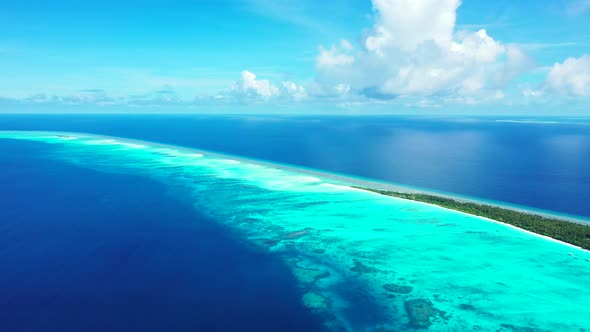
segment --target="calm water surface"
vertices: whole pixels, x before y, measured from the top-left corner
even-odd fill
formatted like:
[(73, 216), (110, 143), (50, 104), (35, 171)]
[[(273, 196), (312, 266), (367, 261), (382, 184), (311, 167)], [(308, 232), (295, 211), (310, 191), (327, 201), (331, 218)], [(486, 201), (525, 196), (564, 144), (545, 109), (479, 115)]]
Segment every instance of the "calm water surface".
[(174, 115), (1, 115), (0, 129), (45, 130), (75, 131), (149, 140), (193, 147), (287, 163), (432, 189), (590, 217), (590, 149), (590, 118), (536, 118), (532, 119), (500, 118), (338, 117), (220, 116)]
[(3, 305), (2, 322), (8, 331), (48, 330), (251, 330), (310, 331), (318, 328), (317, 319), (331, 331), (468, 331), (582, 331), (590, 329), (590, 273), (590, 253), (501, 224), (426, 204), (389, 197), (351, 188), (346, 183), (308, 174), (207, 152), (110, 137), (82, 134), (0, 131), (3, 196), (0, 262), (5, 269), (0, 281)]
[(0, 139), (0, 332), (14, 332), (147, 331), (322, 331), (321, 322), (302, 306), (300, 292), (291, 273), (281, 260), (252, 246), (200, 213), (183, 194), (169, 195), (165, 185), (139, 176), (101, 173), (48, 158), (45, 144)]

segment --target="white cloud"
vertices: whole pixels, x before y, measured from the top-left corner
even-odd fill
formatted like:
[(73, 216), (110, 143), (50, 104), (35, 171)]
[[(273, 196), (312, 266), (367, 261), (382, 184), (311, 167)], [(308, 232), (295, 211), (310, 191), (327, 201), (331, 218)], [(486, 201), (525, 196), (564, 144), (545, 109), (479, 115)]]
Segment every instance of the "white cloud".
[(545, 92), (541, 89), (536, 88), (532, 88), (527, 84), (520, 86), (520, 91), (522, 95), (523, 96), (528, 99), (535, 99), (544, 96)]
[[(242, 101), (252, 101), (261, 100), (265, 101), (274, 100), (291, 100), (298, 101), (307, 98), (307, 93), (304, 87), (291, 81), (284, 81), (274, 85), (271, 81), (264, 79), (258, 79), (257, 75), (245, 69), (241, 74), (241, 79), (234, 83), (229, 94), (229, 95)], [(223, 98), (217, 98), (222, 100), (226, 95), (222, 93), (218, 96), (223, 96)]]
[(433, 41), (440, 44), (447, 44), (451, 42), (451, 36), (454, 28), (456, 17), (456, 9), (460, 4), (460, 0), (373, 0), (373, 6), (377, 14), (376, 23), (372, 31), (365, 41), (367, 49), (378, 54), (386, 53), (388, 48), (396, 48), (406, 51), (414, 51), (422, 42)]
[(581, 96), (590, 96), (590, 55), (586, 55), (579, 58), (575, 58), (571, 57), (567, 59), (562, 63), (556, 63), (551, 67), (544, 84), (545, 89), (552, 92), (564, 95)]
[(282, 92), (283, 95), (286, 96), (293, 98), (295, 100), (301, 100), (307, 97), (307, 95), (306, 91), (303, 86), (298, 85), (290, 81), (283, 81), (282, 84), (283, 91)]
[(348, 40), (344, 39), (343, 38), (340, 42), (340, 46), (344, 49), (349, 51), (354, 49), (354, 47)]
[(318, 73), (317, 81), (324, 85), (333, 86), (346, 83), (352, 90), (368, 97), (379, 98), (393, 98), (399, 96), (419, 96), (423, 97), (445, 95), (457, 97), (456, 100), (464, 100), (466, 96), (476, 101), (479, 96), (498, 95), (497, 91), (498, 85), (503, 85), (522, 71), (528, 69), (531, 61), (517, 45), (504, 45), (490, 37), (485, 29), (474, 32), (464, 31), (455, 31), (456, 11), (461, 4), (460, 0), (373, 0), (375, 15), (375, 22), (373, 28), (366, 32), (357, 51), (350, 43), (332, 46), (328, 49), (321, 47), (316, 62)]
[(343, 39), (340, 46), (332, 45), (330, 49), (327, 49), (322, 46), (319, 47), (319, 53), (316, 59), (316, 63), (318, 67), (323, 68), (345, 65), (350, 64), (354, 61), (354, 57), (346, 52), (353, 50), (353, 45)]
[(534, 60), (525, 53), (522, 48), (514, 44), (505, 45), (505, 60), (501, 69), (496, 74), (495, 79), (496, 87), (502, 88), (510, 81), (523, 72), (528, 70), (534, 68)]
[(259, 97), (263, 99), (269, 99), (279, 94), (279, 89), (267, 80), (262, 80), (256, 79), (256, 75), (250, 71), (244, 70), (241, 74), (241, 79), (234, 84), (231, 90), (238, 95), (244, 97)]
[(309, 93), (310, 96), (317, 99), (323, 99), (327, 100), (331, 99), (336, 100), (350, 99), (352, 96), (350, 95), (351, 89), (350, 85), (342, 83), (332, 85), (324, 84), (320, 84), (317, 82), (311, 82), (308, 87)]

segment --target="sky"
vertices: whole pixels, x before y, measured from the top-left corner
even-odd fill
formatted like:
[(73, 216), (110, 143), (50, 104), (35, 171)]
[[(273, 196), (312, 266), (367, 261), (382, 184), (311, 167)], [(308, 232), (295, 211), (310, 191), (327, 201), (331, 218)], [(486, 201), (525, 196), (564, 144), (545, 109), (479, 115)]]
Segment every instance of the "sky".
[(220, 113), (321, 114), (420, 114), (590, 115), (590, 0), (483, 1), (477, 0), (246, 0), (140, 1), (0, 0), (0, 112), (11, 113), (29, 112)]

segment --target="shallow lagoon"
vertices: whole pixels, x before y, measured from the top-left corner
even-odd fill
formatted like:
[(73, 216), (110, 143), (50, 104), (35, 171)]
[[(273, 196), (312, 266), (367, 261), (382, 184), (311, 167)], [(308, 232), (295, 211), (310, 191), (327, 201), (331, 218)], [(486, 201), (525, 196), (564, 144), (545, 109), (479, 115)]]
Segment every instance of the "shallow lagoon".
[(2, 132), (0, 137), (31, 140), (50, 143), (46, 156), (104, 172), (142, 175), (166, 184), (171, 191), (194, 201), (194, 205), (244, 239), (283, 258), (299, 282), (302, 292), (301, 301), (335, 330), (430, 329), (435, 331), (478, 330), (515, 330), (580, 331), (590, 328), (590, 253), (493, 222), (432, 206), (352, 189), (342, 182), (236, 158), (169, 146), (89, 135), (31, 132)]

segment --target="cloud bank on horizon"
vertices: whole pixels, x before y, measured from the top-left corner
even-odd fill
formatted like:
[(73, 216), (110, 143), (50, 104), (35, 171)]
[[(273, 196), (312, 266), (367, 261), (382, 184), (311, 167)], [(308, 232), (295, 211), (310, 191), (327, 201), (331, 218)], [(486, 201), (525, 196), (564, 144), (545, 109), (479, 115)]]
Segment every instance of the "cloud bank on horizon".
[[(306, 55), (314, 62), (304, 61), (311, 73), (293, 79), (280, 74), (281, 70), (265, 69), (263, 75), (250, 68), (247, 61), (238, 61), (243, 70), (235, 72), (235, 79), (231, 80), (232, 73), (221, 79), (210, 74), (196, 80), (171, 77), (156, 79), (151, 75), (135, 79), (138, 86), (154, 80), (153, 88), (131, 94), (107, 89), (80, 89), (71, 94), (36, 91), (21, 91), (20, 96), (6, 95), (1, 97), (5, 107), (17, 107), (25, 105), (90, 105), (102, 107), (121, 106), (136, 108), (155, 106), (213, 107), (218, 106), (262, 105), (306, 107), (310, 108), (327, 105), (343, 108), (369, 109), (373, 107), (388, 110), (413, 108), (432, 109), (444, 106), (468, 106), (472, 109), (540, 105), (550, 104), (560, 109), (567, 105), (584, 109), (590, 102), (590, 54), (587, 53), (589, 40), (569, 42), (504, 42), (489, 32), (485, 24), (458, 24), (458, 12), (463, 3), (459, 0), (371, 0), (372, 12), (364, 22), (368, 25), (351, 36), (343, 36), (330, 42), (325, 37), (316, 47), (316, 53), (310, 55), (310, 50), (301, 50), (302, 57)], [(285, 20), (317, 29), (318, 23), (300, 18), (305, 11), (283, 5), (293, 5), (287, 0), (274, 2), (251, 0), (249, 4), (270, 8), (281, 15), (274, 20)], [(571, 17), (586, 16), (590, 11), (590, 0), (569, 0), (561, 10), (563, 15)], [(574, 55), (564, 55), (550, 63), (542, 63), (535, 55), (540, 50), (555, 48), (566, 50), (572, 45), (576, 46)], [(201, 89), (209, 82), (219, 88), (215, 91)], [(298, 17), (288, 16), (281, 8), (297, 13)], [(510, 37), (509, 29), (504, 30), (503, 37)], [(359, 12), (358, 17), (365, 17), (365, 13)]]

